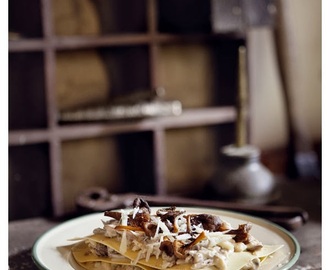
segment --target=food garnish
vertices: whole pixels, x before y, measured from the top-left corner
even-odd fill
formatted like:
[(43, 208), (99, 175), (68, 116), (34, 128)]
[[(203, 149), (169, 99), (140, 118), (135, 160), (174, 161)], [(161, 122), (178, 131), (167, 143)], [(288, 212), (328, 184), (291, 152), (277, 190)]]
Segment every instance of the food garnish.
[(93, 234), (86, 237), (72, 248), (72, 254), (77, 263), (85, 269), (93, 270), (106, 269), (135, 269), (171, 269), (206, 269), (223, 270), (258, 269), (266, 257), (280, 249), (282, 245), (264, 245), (251, 234), (252, 223), (238, 224), (238, 228), (234, 228), (219, 216), (205, 213), (188, 213), (183, 209), (179, 209), (175, 206), (156, 209), (151, 209), (146, 201), (141, 198), (135, 198), (132, 208), (103, 212), (106, 218), (103, 222), (103, 227), (94, 229)]

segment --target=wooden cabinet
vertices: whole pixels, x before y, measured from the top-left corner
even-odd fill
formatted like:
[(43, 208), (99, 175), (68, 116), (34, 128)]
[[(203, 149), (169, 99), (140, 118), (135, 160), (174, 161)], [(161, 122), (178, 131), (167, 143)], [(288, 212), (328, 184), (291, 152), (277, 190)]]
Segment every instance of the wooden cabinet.
[[(211, 1), (172, 1), (152, 0), (126, 1), (120, 0), (66, 1), (34, 0), (25, 5), (22, 1), (10, 0), (9, 5), (9, 28), (10, 32), (9, 51), (9, 189), (10, 219), (16, 219), (39, 215), (61, 216), (73, 210), (67, 203), (72, 206), (78, 193), (92, 185), (101, 185), (108, 180), (110, 192), (134, 192), (160, 194), (181, 192), (176, 185), (186, 188), (199, 182), (201, 187), (210, 172), (197, 174), (193, 169), (201, 159), (206, 164), (215, 162), (220, 145), (232, 143), (234, 131), (236, 86), (237, 82), (237, 47), (245, 42), (244, 32), (213, 33), (211, 19)], [(134, 120), (64, 124), (57, 121), (60, 109), (109, 101), (116, 95), (131, 93), (140, 89), (153, 89), (160, 86), (165, 86), (167, 96), (182, 101), (183, 111), (180, 116), (168, 116)], [(85, 181), (88, 173), (73, 176), (66, 173), (72, 162), (83, 167), (94, 166), (90, 173), (90, 179)], [(104, 154), (108, 149), (111, 153), (109, 164), (98, 163), (93, 165), (93, 155)], [(84, 151), (84, 147), (73, 147), (83, 141), (86, 149), (96, 141), (100, 144), (98, 152)], [(200, 158), (188, 163), (178, 147), (185, 143), (185, 152)], [(181, 169), (184, 180), (181, 184), (176, 182), (173, 162)], [(82, 60), (91, 55), (96, 56), (97, 64), (89, 71), (89, 63)], [(67, 92), (73, 95), (61, 96), (61, 83), (66, 83)], [(95, 75), (91, 80), (93, 84), (84, 83), (94, 70)], [(190, 135), (201, 136), (197, 145)], [(203, 146), (203, 140), (212, 141), (213, 145)], [(76, 84), (68, 79), (77, 76)], [(98, 178), (107, 178), (98, 183)], [(195, 80), (197, 76), (202, 76), (200, 80)]]

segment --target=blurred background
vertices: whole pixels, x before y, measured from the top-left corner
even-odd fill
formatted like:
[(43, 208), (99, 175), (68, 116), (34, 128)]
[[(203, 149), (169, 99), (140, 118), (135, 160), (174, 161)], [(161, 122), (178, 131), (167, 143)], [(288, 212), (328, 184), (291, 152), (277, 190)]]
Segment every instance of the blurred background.
[[(248, 109), (248, 142), (261, 150), (261, 162), (275, 175), (290, 181), (320, 181), (321, 153), (321, 0), (234, 1), (218, 0), (191, 0), (187, 1), (161, 0), (33, 0), (26, 2), (11, 0), (9, 6), (9, 220), (15, 220), (38, 216), (62, 216), (76, 211), (76, 197), (90, 187), (101, 186), (113, 194), (131, 192), (165, 195), (169, 194), (189, 196), (200, 193), (219, 165), (219, 148), (235, 142), (236, 101), (238, 89), (238, 47), (244, 45), (247, 49)], [(179, 101), (182, 106), (182, 114), (137, 118), (81, 120), (70, 122), (61, 121), (60, 112), (113, 103), (118, 97), (149, 92), (160, 87), (166, 90), (160, 101)]]

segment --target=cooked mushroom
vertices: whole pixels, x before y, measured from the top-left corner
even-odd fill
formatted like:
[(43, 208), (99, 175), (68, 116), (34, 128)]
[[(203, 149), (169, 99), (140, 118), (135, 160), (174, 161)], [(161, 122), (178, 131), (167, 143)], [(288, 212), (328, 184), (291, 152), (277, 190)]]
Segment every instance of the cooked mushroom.
[(190, 249), (189, 248), (185, 246), (183, 242), (179, 240), (175, 240), (173, 243), (174, 255), (179, 259), (185, 259), (186, 257), (186, 253), (185, 255), (186, 250)]
[(134, 219), (132, 215), (129, 215), (128, 222), (129, 225), (140, 227), (143, 227), (143, 224), (146, 222), (150, 222), (150, 213), (146, 212), (139, 212), (135, 215)]
[(117, 220), (120, 220), (122, 215), (120, 212), (112, 211), (105, 211), (104, 213), (104, 217), (105, 216), (111, 217)]
[(144, 199), (140, 198), (135, 198), (133, 202), (133, 208), (139, 208), (140, 210), (148, 212), (150, 215), (151, 211), (149, 204)]
[(179, 259), (185, 259), (187, 255), (187, 251), (191, 249), (197, 244), (201, 241), (206, 238), (204, 231), (199, 235), (199, 236), (188, 244), (185, 244), (183, 241), (179, 240), (174, 240), (174, 242), (169, 241), (167, 238), (163, 241), (162, 241), (160, 246), (160, 250), (165, 252), (167, 256), (174, 256)]
[(250, 236), (249, 232), (251, 229), (252, 225), (250, 224), (242, 224), (240, 225), (239, 225), (238, 229), (234, 230), (231, 230), (226, 233), (229, 234), (233, 234), (236, 236), (232, 238), (236, 241), (234, 242), (242, 242), (245, 244), (251, 243), (250, 242)]
[(193, 246), (197, 244), (206, 238), (205, 232), (203, 230), (196, 239), (195, 239), (184, 247), (185, 249), (189, 249), (193, 247)]
[(181, 210), (176, 210), (176, 207), (169, 207), (171, 208), (166, 208), (158, 210), (156, 213), (157, 216), (160, 217), (161, 221), (165, 223), (168, 228), (171, 232), (177, 232), (177, 224), (175, 224), (175, 218), (182, 214), (186, 212)]
[[(133, 215), (129, 215), (127, 224), (134, 227), (143, 227), (143, 223), (151, 221), (150, 220), (150, 213), (148, 212), (143, 211), (137, 213), (133, 219)], [(119, 221), (122, 217), (122, 215), (120, 212), (110, 211), (105, 211), (104, 216), (107, 216), (115, 219)]]
[(154, 237), (157, 229), (157, 225), (153, 223), (148, 222), (144, 222), (143, 225), (143, 229), (145, 233), (148, 237)]
[(220, 217), (214, 215), (206, 214), (201, 214), (197, 215), (191, 215), (191, 219), (190, 221), (191, 225), (195, 225), (202, 224), (204, 230), (207, 230), (211, 232), (218, 231), (223, 231), (223, 223)]
[(190, 219), (191, 215), (186, 215), (188, 216), (185, 216), (187, 223), (186, 221), (187, 227), (187, 233), (192, 233), (191, 222), (191, 217)]
[(174, 255), (174, 248), (172, 242), (168, 240), (164, 240), (166, 241), (162, 241), (159, 248), (161, 251), (165, 252), (166, 255), (170, 256), (170, 257)]
[(137, 231), (144, 231), (143, 228), (136, 226), (122, 225), (118, 225), (114, 228), (117, 230), (122, 230)]

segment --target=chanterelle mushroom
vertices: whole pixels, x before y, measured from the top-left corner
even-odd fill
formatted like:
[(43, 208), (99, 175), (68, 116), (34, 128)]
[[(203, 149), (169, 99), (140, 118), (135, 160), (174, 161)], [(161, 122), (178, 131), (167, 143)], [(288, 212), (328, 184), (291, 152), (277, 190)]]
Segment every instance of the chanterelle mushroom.
[(185, 251), (187, 250), (187, 247), (185, 247), (183, 242), (179, 240), (175, 240), (173, 243), (173, 245), (174, 255), (179, 259), (185, 259), (186, 257)]
[(169, 256), (171, 256), (175, 255), (176, 258), (181, 259), (185, 259), (187, 255), (187, 251), (193, 248), (198, 243), (206, 238), (204, 231), (199, 235), (199, 236), (188, 244), (185, 244), (183, 241), (179, 240), (175, 240), (172, 242), (166, 240), (161, 243), (160, 248), (163, 251)]

